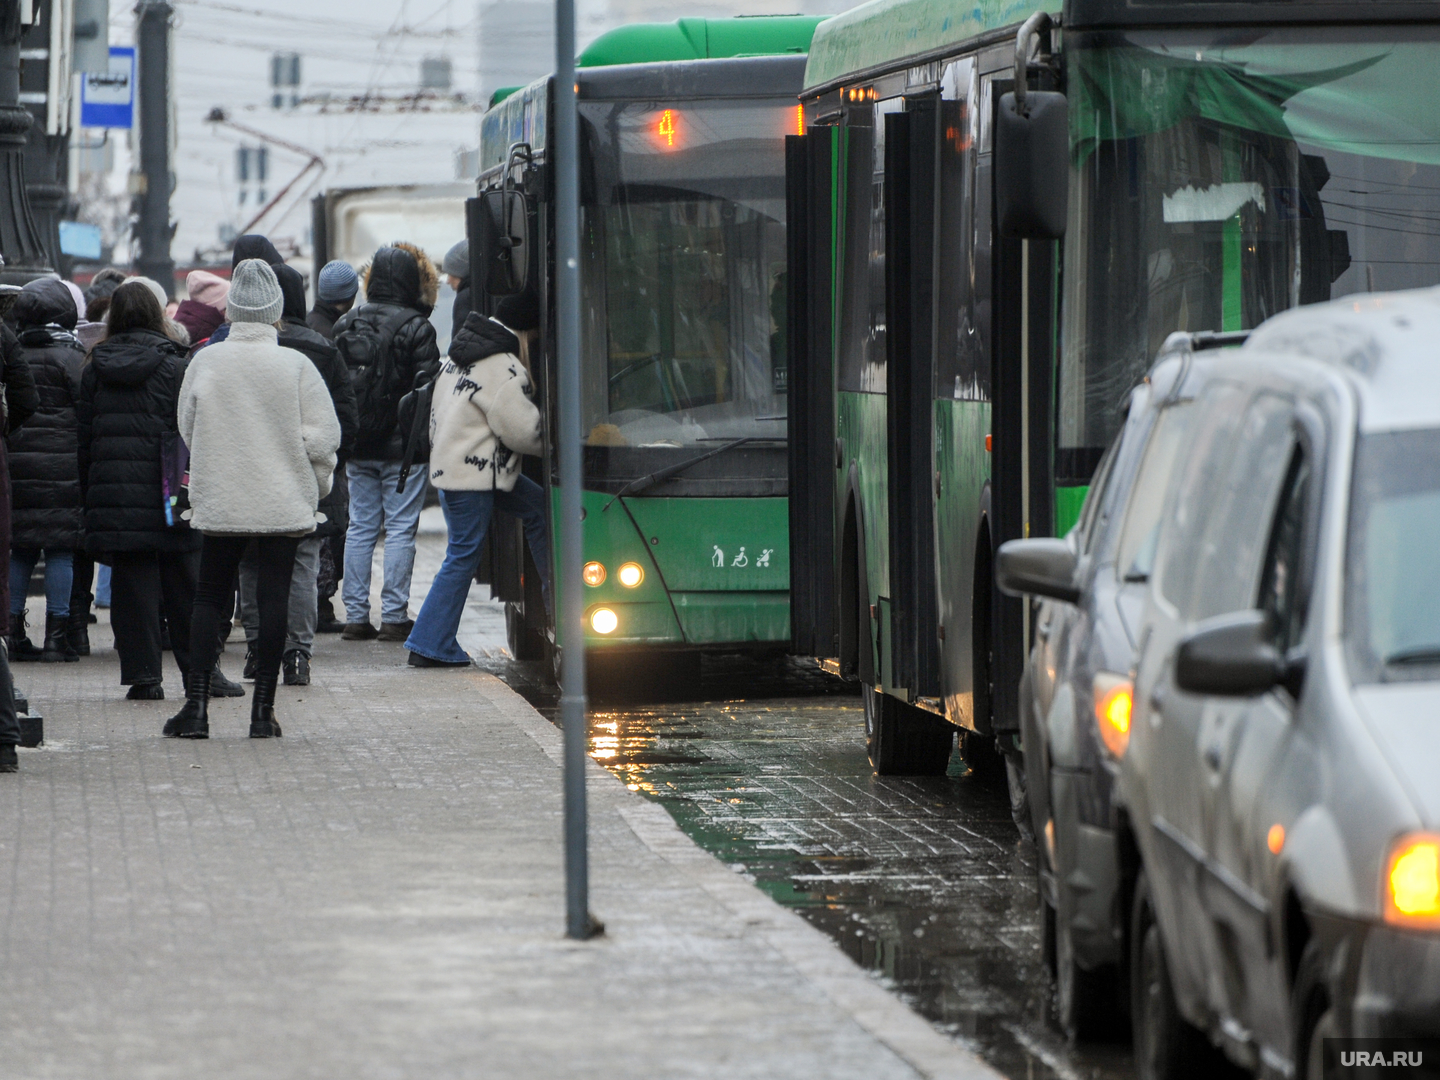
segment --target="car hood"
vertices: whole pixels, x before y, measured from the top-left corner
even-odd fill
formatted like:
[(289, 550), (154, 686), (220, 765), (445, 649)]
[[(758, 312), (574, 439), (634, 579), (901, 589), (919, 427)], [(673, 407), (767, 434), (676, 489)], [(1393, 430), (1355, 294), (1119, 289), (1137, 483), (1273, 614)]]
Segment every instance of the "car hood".
[(1404, 782), (1427, 827), (1440, 829), (1440, 783), (1435, 782), (1440, 773), (1440, 682), (1406, 682), (1355, 687), (1355, 700), (1366, 715), (1388, 761)]

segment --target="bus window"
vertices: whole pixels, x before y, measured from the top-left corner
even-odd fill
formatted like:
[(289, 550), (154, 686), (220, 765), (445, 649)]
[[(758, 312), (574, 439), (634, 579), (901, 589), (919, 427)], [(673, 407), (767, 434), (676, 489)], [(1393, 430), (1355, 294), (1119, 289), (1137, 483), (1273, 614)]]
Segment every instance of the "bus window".
[(939, 332), (937, 344), (934, 397), (960, 400), (987, 401), (990, 393), (989, 316), (990, 307), (989, 213), (976, 213), (976, 206), (987, 206), (977, 192), (977, 162), (980, 112), (971, 106), (977, 99), (978, 82), (973, 59), (967, 58), (949, 65), (942, 80), (940, 167), (939, 294), (937, 310)]
[(904, 102), (897, 98), (847, 109), (846, 129), (846, 166), (843, 271), (843, 308), (837, 379), (839, 389), (882, 394), (887, 388), (885, 280), (884, 146), (885, 114), (902, 110)]
[(740, 438), (785, 438), (786, 374), (782, 358), (774, 357), (776, 297), (785, 290), (784, 141), (794, 108), (783, 101), (743, 101), (585, 102), (580, 105), (589, 170), (594, 179), (582, 209), (583, 315), (584, 327), (582, 373), (587, 441), (592, 445), (672, 448)]

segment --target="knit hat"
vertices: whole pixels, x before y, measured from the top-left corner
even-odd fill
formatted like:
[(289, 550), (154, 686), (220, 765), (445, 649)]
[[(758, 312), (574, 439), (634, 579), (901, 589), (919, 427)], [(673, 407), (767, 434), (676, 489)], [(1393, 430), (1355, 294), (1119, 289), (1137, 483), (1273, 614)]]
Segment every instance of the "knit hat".
[(323, 266), (319, 275), (317, 293), (319, 299), (323, 301), (343, 301), (355, 297), (359, 286), (359, 278), (354, 268), (347, 262), (340, 260), (333, 260)]
[(226, 308), (226, 300), (230, 286), (229, 282), (217, 275), (201, 270), (190, 271), (186, 279), (188, 298), (223, 313)]
[(153, 279), (143, 276), (137, 276), (126, 280), (140, 282), (153, 293), (163, 310), (169, 302), (169, 297), (166, 292), (163, 285)]
[(246, 259), (238, 264), (233, 271), (226, 309), (231, 324), (246, 322), (273, 324), (280, 319), (283, 309), (283, 295), (273, 270), (268, 263), (259, 259)]
[(464, 239), (452, 246), (445, 254), (442, 265), (442, 269), (445, 274), (464, 280), (470, 277), (470, 267), (468, 239)]
[(493, 318), (515, 333), (538, 329), (540, 315), (538, 298), (534, 290), (528, 288), (521, 292), (505, 297), (497, 304)]

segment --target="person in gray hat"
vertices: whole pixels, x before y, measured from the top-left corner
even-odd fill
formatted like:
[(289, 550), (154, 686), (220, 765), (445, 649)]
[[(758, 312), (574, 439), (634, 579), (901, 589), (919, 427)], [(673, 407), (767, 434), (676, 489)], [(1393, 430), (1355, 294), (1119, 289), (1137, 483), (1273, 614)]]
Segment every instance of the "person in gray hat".
[(449, 249), (443, 259), (442, 269), (446, 276), (449, 284), (456, 294), (452, 310), (451, 334), (458, 334), (472, 308), (471, 299), (469, 246), (468, 239), (463, 239)]
[(317, 297), (316, 303), (306, 319), (307, 326), (333, 341), (335, 322), (352, 308), (359, 288), (359, 276), (350, 264), (341, 260), (332, 260), (322, 267), (318, 276), (316, 293)]
[(249, 544), (255, 544), (258, 565), (255, 594), (259, 626), (250, 738), (271, 738), (282, 734), (273, 709), (284, 648), (292, 573), (298, 544), (317, 528), (319, 501), (330, 489), (342, 432), (331, 397), (319, 370), (304, 354), (278, 345), (277, 326), (283, 313), (283, 295), (274, 270), (262, 259), (245, 259), (234, 270), (226, 305), (232, 331), (225, 341), (200, 350), (187, 368), (177, 409), (179, 433), (190, 452), (188, 522), (204, 536), (191, 625), (192, 660), (184, 707), (164, 727), (166, 737), (207, 738), (210, 677), (219, 643), (218, 629), (233, 592), (238, 566)]

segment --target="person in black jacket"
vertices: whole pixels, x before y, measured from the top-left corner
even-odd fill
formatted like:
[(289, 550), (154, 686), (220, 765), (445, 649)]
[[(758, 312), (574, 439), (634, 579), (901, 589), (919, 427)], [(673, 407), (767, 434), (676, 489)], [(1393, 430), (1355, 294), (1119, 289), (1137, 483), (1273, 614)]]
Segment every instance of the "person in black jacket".
[[(20, 353), (35, 380), (40, 407), (24, 427), (9, 436), (9, 469), (12, 488), (10, 651), (13, 660), (72, 661), (79, 659), (67, 636), (73, 579), (74, 556), (82, 541), (76, 407), (85, 352), (72, 332), (79, 316), (73, 297), (63, 282), (44, 278), (25, 285), (12, 313), (19, 331)], [(25, 609), (27, 584), (43, 550), (47, 604), (43, 650), (35, 647), (27, 635)]]
[[(398, 420), (399, 399), (413, 388), (417, 377), (432, 379), (440, 364), (435, 329), (428, 319), (438, 292), (438, 272), (424, 252), (410, 244), (398, 244), (377, 250), (365, 278), (366, 303), (343, 316), (335, 325), (335, 341), (352, 372), (359, 424), (354, 448), (346, 467), (350, 496), (350, 521), (345, 544), (343, 597), (347, 616), (343, 639), (404, 642), (413, 626), (408, 607), (416, 531), (425, 491), (425, 468), (412, 469), (403, 490), (396, 492), (407, 440)], [(385, 534), (384, 575), (380, 632), (370, 622), (371, 563), (382, 528)], [(388, 362), (363, 368), (355, 362), (362, 345), (389, 340)], [(375, 376), (381, 367), (388, 369), (383, 381)]]
[(183, 676), (188, 675), (190, 626), (202, 537), (179, 519), (167, 523), (162, 494), (162, 449), (167, 433), (178, 439), (177, 404), (184, 373), (186, 350), (164, 334), (162, 309), (150, 290), (139, 282), (122, 284), (113, 295), (107, 317), (107, 337), (95, 346), (82, 375), (78, 408), (78, 459), (83, 501), (86, 551), (112, 567), (111, 623), (121, 663), (121, 683), (129, 686), (129, 699), (163, 700), (160, 610), (163, 605), (174, 656)]
[(443, 259), (442, 268), (447, 277), (448, 283), (456, 294), (452, 308), (451, 337), (459, 334), (472, 307), (470, 281), (470, 263), (468, 238), (458, 242), (449, 249)]
[[(21, 356), (18, 339), (6, 324), (0, 322), (0, 382), (3, 382), (5, 408), (4, 414), (6, 432), (13, 433), (38, 409), (38, 396), (29, 367)], [(6, 648), (0, 648), (0, 773), (18, 772), (18, 746), (21, 734), (14, 703), (14, 691)], [(10, 601), (9, 588), (10, 506), (9, 474), (4, 440), (0, 440), (0, 636), (8, 638)]]
[[(341, 430), (340, 462), (334, 475), (334, 488), (320, 501), (318, 510), (327, 517), (314, 531), (299, 541), (291, 580), (283, 661), (284, 685), (309, 685), (310, 665), (318, 611), (317, 578), (322, 544), (348, 526), (348, 495), (343, 468), (343, 457), (353, 443), (356, 429), (355, 403), (349, 372), (333, 343), (306, 325), (305, 284), (299, 272), (282, 263), (273, 268), (285, 302), (277, 344), (300, 352), (314, 364), (328, 388)], [(242, 559), (239, 572), (239, 609), (247, 640), (245, 678), (255, 677), (260, 624), (256, 594), (259, 570), (258, 556), (252, 548)]]

